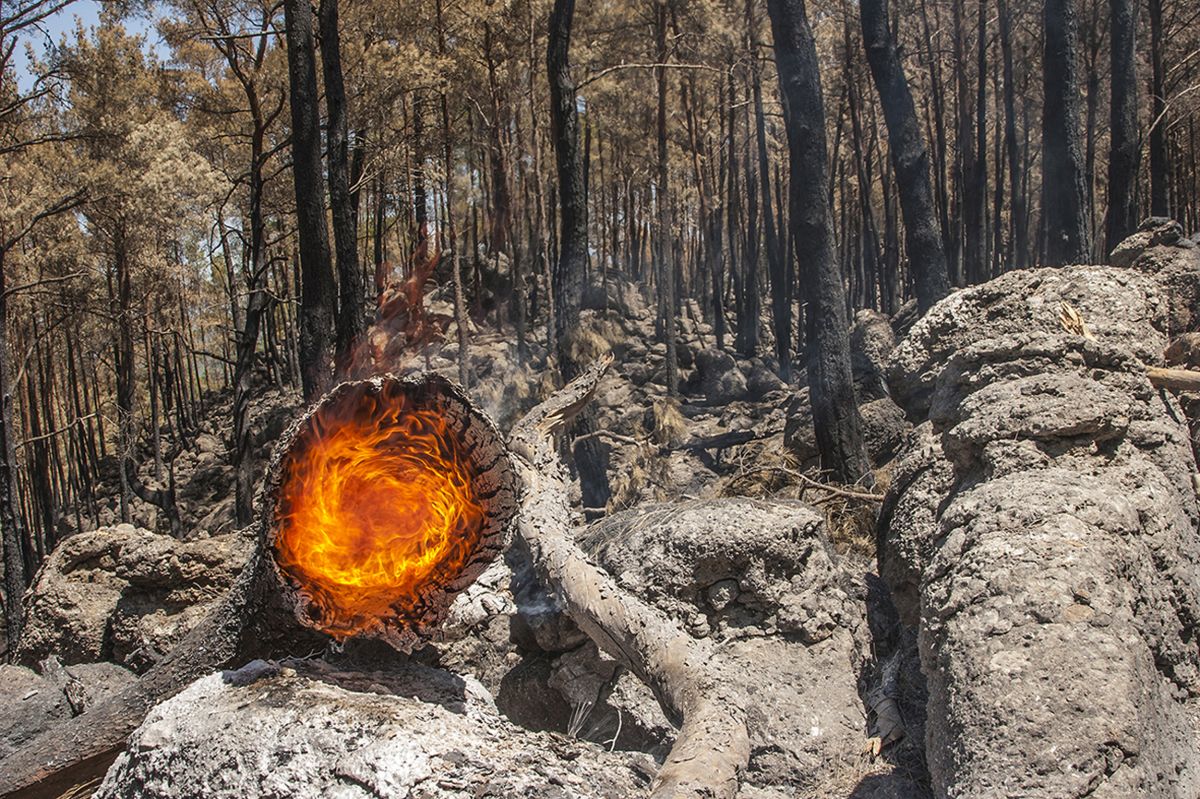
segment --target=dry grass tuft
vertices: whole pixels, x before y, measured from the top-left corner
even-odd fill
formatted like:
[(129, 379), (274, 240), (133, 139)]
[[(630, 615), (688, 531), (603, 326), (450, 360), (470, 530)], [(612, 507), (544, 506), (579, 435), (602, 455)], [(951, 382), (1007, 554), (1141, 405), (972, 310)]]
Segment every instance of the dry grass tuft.
[(661, 446), (674, 447), (684, 442), (687, 437), (687, 421), (682, 414), (677, 400), (670, 398), (654, 399), (652, 406), (652, 414), (654, 422), (653, 428), (650, 432), (654, 442)]
[(582, 364), (589, 363), (597, 359), (611, 351), (612, 347), (607, 339), (591, 324), (583, 323), (574, 328), (568, 335), (567, 350), (574, 362)]
[(866, 497), (883, 495), (891, 476), (885, 471), (875, 472), (875, 488), (869, 491), (859, 486), (841, 486), (821, 480), (819, 474), (806, 475), (790, 453), (783, 448), (781, 439), (771, 438), (756, 446), (746, 446), (741, 467), (736, 473), (720, 479), (713, 490), (716, 496), (735, 497), (799, 499), (812, 505), (824, 513), (830, 539), (838, 553), (873, 558), (876, 552), (875, 532), (879, 503)]
[(657, 447), (644, 445), (637, 447), (633, 458), (616, 470), (616, 477), (610, 482), (612, 493), (608, 507), (610, 513), (627, 509), (647, 500), (661, 501), (671, 498), (663, 487), (669, 483), (670, 471), (669, 455), (660, 455)]

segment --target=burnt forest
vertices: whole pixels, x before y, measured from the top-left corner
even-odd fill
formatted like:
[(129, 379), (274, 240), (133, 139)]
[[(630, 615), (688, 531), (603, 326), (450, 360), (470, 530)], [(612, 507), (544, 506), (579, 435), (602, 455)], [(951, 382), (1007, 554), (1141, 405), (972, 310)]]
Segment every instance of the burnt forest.
[(1188, 0), (14, 0), (0, 2), (0, 799), (1198, 799), (1200, 781), (1200, 4)]

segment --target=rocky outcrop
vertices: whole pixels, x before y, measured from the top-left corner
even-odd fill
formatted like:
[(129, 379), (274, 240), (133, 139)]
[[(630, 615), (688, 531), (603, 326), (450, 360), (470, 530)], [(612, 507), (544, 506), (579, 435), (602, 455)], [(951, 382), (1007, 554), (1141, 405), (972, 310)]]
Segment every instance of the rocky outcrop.
[[(835, 779), (845, 779), (848, 756), (861, 751), (866, 735), (858, 682), (866, 655), (863, 593), (843, 569), (828, 540), (823, 516), (800, 502), (732, 499), (649, 505), (615, 515), (589, 527), (580, 538), (580, 546), (625, 589), (682, 623), (692, 636), (718, 642), (715, 663), (723, 681), (746, 709), (752, 753), (745, 784), (825, 795)], [(647, 729), (655, 729), (659, 718), (641, 714), (647, 703), (623, 705), (619, 696), (608, 701)]]
[(294, 661), (281, 666), (257, 661), (237, 671), (211, 674), (153, 710), (131, 739), (131, 744), (113, 765), (95, 796), (99, 799), (172, 799), (181, 795), (236, 799), (283, 796), (301, 799), (418, 796), (433, 799), (470, 796), (613, 798), (644, 794), (656, 767), (645, 755), (611, 752), (578, 740), (520, 729), (500, 716), (490, 696), (474, 679), (415, 665), (385, 672), (341, 671), (320, 661)]
[[(951, 797), (1193, 797), (1200, 791), (1200, 649), (1200, 545), (1193, 462), (1186, 428), (1175, 400), (1150, 386), (1143, 365), (1160, 359), (1176, 311), (1155, 276), (1114, 268), (1074, 267), (1015, 272), (945, 299), (914, 327), (893, 358), (892, 387), (909, 414), (930, 419), (913, 433), (897, 466), (880, 524), (880, 565), (903, 619), (919, 623), (919, 655), (928, 684), (927, 755), (935, 791)], [(1065, 331), (1058, 315), (1064, 301), (1079, 311), (1092, 336)]]
[(27, 623), (15, 653), (15, 661), (30, 666), (53, 654), (67, 664), (112, 661), (139, 671), (151, 666), (207, 614), (210, 605), (224, 594), (244, 564), (250, 541), (236, 534), (184, 542), (127, 524), (73, 535), (58, 546), (37, 574), (26, 604)]
[(0, 761), (50, 727), (53, 722), (80, 714), (108, 696), (131, 684), (136, 678), (130, 671), (111, 663), (84, 664), (65, 667), (54, 658), (49, 658), (38, 665), (38, 671), (12, 664), (0, 664)]
[(717, 349), (705, 349), (696, 354), (696, 364), (700, 382), (700, 390), (706, 400), (712, 405), (720, 405), (746, 398), (748, 391), (748, 385), (745, 377), (730, 354)]

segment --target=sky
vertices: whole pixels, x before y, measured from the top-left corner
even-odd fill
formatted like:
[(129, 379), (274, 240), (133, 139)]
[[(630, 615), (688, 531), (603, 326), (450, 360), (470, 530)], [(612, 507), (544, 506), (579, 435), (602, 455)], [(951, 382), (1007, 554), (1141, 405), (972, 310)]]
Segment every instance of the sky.
[[(22, 43), (13, 51), (18, 84), (23, 91), (28, 90), (32, 83), (26, 51), (25, 41), (32, 45), (36, 55), (40, 56), (48, 45), (58, 43), (64, 35), (73, 32), (78, 18), (88, 27), (98, 24), (101, 3), (96, 0), (77, 0), (73, 4), (39, 24), (38, 28), (26, 31)], [(126, 21), (126, 27), (130, 32), (146, 36), (148, 47), (165, 55), (165, 49), (155, 29), (153, 19), (136, 18)]]

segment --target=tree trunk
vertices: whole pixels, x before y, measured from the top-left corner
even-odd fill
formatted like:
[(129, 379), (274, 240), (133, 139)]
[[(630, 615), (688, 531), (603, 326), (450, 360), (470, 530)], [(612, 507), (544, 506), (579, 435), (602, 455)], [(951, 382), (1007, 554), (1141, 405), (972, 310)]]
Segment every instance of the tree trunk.
[[(315, 438), (314, 431), (330, 427), (316, 418), (330, 410), (340, 419), (347, 408), (355, 420), (375, 410), (382, 415), (401, 407), (439, 415), (461, 449), (457, 456), (471, 478), (468, 490), (481, 509), (478, 528), (454, 569), (440, 569), (423, 587), (420, 601), (405, 612), (383, 610), (373, 625), (355, 635), (381, 639), (404, 652), (428, 642), (440, 625), (455, 595), (465, 589), (499, 553), (504, 533), (517, 509), (518, 493), (512, 459), (492, 423), (477, 411), (462, 391), (437, 375), (409, 379), (381, 378), (339, 385), (313, 405), (285, 434), (272, 459), (255, 532), (257, 546), (228, 594), (170, 653), (133, 684), (78, 716), (59, 722), (0, 762), (0, 791), (5, 798), (59, 795), (73, 786), (103, 774), (150, 709), (213, 670), (240, 665), (254, 658), (277, 657), (289, 652), (316, 650), (328, 646), (337, 633), (323, 630), (321, 613), (315, 612), (314, 589), (302, 587), (292, 572), (281, 567), (279, 508), (284, 503), (287, 463)], [(403, 405), (393, 400), (401, 394)]]
[[(581, 308), (587, 261), (587, 210), (582, 157), (579, 149), (577, 101), (575, 87), (570, 74), (569, 50), (575, 0), (556, 0), (550, 16), (547, 54), (552, 132), (557, 165), (560, 226), (559, 257), (553, 266), (551, 276), (555, 326), (555, 338), (559, 367), (564, 380), (574, 379), (581, 367), (574, 358), (571, 332), (577, 329)], [(583, 439), (575, 445), (575, 460), (580, 477), (584, 506), (591, 509), (604, 508), (610, 497), (607, 448), (594, 435), (590, 415), (584, 413), (576, 424), (574, 437)]]
[(1136, 184), (1140, 155), (1140, 144), (1138, 131), (1136, 37), (1138, 0), (1110, 0), (1111, 26), (1111, 56), (1110, 157), (1108, 169), (1108, 208), (1106, 226), (1106, 257), (1129, 235), (1137, 229)]
[[(454, 298), (454, 313), (458, 351), (458, 376), (460, 384), (465, 388), (469, 388), (469, 356), (466, 306), (462, 286), (461, 261), (453, 215), (452, 189), (453, 177), (452, 155), (453, 151), (448, 98), (443, 92), (440, 98), (444, 145), (445, 195)], [(445, 54), (445, 35), (442, 0), (437, 0), (435, 8), (437, 17), (439, 53)]]
[(314, 399), (329, 381), (332, 358), (332, 334), (335, 314), (336, 288), (332, 270), (324, 208), (324, 186), (321, 155), (320, 120), (311, 6), (307, 0), (284, 0), (292, 133), (293, 172), (299, 240), (301, 297), (300, 308), (300, 356), (303, 390), (306, 399)]
[(1003, 67), (1004, 89), (1005, 127), (1004, 137), (1009, 169), (1010, 214), (1012, 219), (1012, 241), (1010, 245), (1013, 268), (1020, 269), (1027, 265), (1028, 237), (1027, 212), (1024, 189), (1023, 162), (1017, 135), (1015, 99), (1016, 91), (1012, 48), (1011, 15), (1007, 0), (998, 0), (998, 9)]
[(665, 363), (667, 396), (674, 397), (678, 391), (677, 336), (678, 300), (675, 287), (675, 266), (670, 257), (671, 213), (668, 185), (669, 171), (667, 148), (667, 83), (665, 63), (669, 57), (667, 47), (667, 0), (655, 0), (655, 41), (657, 62), (661, 65), (656, 68), (657, 106), (657, 122), (656, 126), (657, 152), (656, 220), (655, 249), (660, 295), (661, 330), (666, 349)]
[(949, 292), (948, 270), (929, 175), (929, 160), (911, 94), (888, 22), (885, 0), (861, 0), (860, 7), (864, 43), (874, 82), (880, 98), (888, 131), (888, 143), (904, 220), (905, 239), (919, 312), (923, 314)]
[(336, 319), (336, 357), (340, 370), (346, 370), (353, 348), (366, 328), (366, 317), (364, 311), (364, 282), (358, 259), (356, 192), (352, 190), (352, 179), (349, 153), (348, 114), (341, 59), (338, 23), (338, 0), (321, 0), (319, 15), (322, 63), (326, 104), (328, 114), (327, 133), (329, 191), (332, 214), (338, 284), (338, 307)]
[(1088, 238), (1085, 211), (1085, 193), (1080, 135), (1078, 128), (1080, 91), (1077, 58), (1077, 18), (1074, 0), (1044, 0), (1045, 41), (1044, 60), (1043, 156), (1043, 217), (1046, 239), (1046, 261), (1050, 266), (1088, 261)]
[[(762, 208), (769, 281), (771, 290), (773, 330), (780, 377), (786, 382), (791, 379), (791, 289), (788, 271), (788, 263), (776, 224), (773, 208), (770, 175), (769, 153), (767, 147), (765, 117), (762, 88), (762, 68), (756, 52), (750, 52), (759, 177), (762, 199)], [(747, 22), (753, 44), (753, 31), (757, 28), (754, 12), (754, 4), (751, 0), (746, 3)]]
[(827, 200), (828, 182), (824, 113), (816, 49), (803, 0), (768, 0), (790, 156), (790, 220), (797, 253), (802, 253), (799, 275), (808, 304), (808, 376), (817, 442), (822, 466), (841, 482), (854, 483), (869, 473), (851, 372), (845, 294), (834, 251), (834, 237)]
[(1164, 59), (1163, 0), (1149, 0), (1148, 8), (1151, 34), (1151, 125), (1149, 139), (1151, 216), (1170, 216), (1168, 188), (1168, 166), (1166, 133), (1167, 115)]
[(15, 484), (16, 464), (11, 378), (9, 372), (7, 324), (7, 249), (0, 249), (0, 545), (3, 549), (5, 627), (8, 650), (14, 650), (20, 636), (23, 624), (23, 597), (26, 586), (26, 573), (27, 547)]

